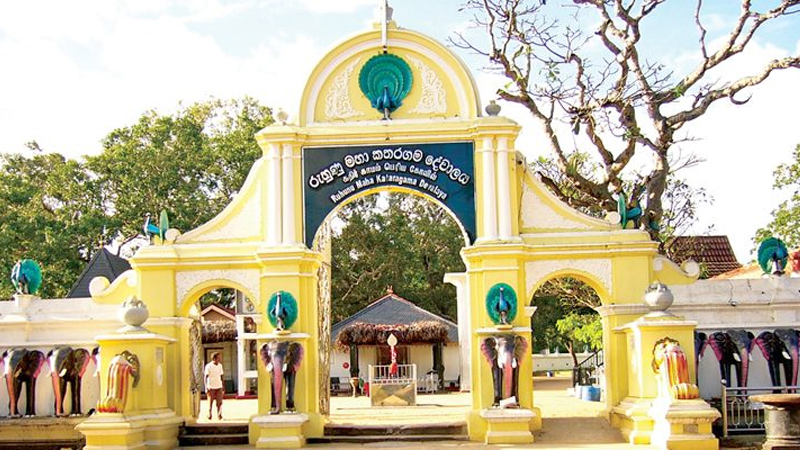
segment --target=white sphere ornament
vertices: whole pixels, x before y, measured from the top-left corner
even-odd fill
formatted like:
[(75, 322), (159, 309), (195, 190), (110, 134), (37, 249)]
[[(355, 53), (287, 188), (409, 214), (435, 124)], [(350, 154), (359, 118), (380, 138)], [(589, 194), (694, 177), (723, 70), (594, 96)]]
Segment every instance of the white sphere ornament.
[(127, 325), (119, 330), (121, 332), (127, 332), (146, 331), (142, 326), (149, 316), (149, 312), (145, 303), (134, 296), (131, 296), (122, 303), (118, 313), (119, 320)]
[(649, 286), (644, 296), (645, 303), (651, 312), (649, 315), (671, 315), (665, 311), (674, 303), (674, 296), (668, 287), (660, 282), (658, 280)]

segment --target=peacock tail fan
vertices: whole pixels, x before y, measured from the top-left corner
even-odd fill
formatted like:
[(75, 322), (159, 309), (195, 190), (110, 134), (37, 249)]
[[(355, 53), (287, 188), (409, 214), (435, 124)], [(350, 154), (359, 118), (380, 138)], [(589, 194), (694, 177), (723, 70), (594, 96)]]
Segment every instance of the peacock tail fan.
[(759, 265), (765, 273), (772, 273), (773, 269), (773, 263), (776, 258), (781, 262), (781, 266), (785, 267), (788, 259), (788, 251), (782, 240), (774, 237), (771, 237), (763, 240), (758, 249), (757, 256)]

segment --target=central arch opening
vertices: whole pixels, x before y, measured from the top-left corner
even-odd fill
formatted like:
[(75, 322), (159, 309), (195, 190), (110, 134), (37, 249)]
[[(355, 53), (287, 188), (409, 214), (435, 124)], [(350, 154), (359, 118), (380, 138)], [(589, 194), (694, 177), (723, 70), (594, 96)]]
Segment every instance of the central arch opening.
[[(429, 414), (435, 423), (452, 422), (459, 434), (470, 403), (469, 394), (460, 393), (461, 367), (459, 353), (456, 288), (444, 282), (444, 274), (466, 270), (459, 251), (469, 243), (469, 236), (449, 210), (436, 201), (415, 191), (396, 188), (378, 189), (356, 196), (339, 206), (327, 216), (314, 239), (314, 248), (322, 253), (324, 261), (319, 274), (319, 289), (321, 324), (320, 366), (322, 374), (322, 410), (331, 419), (325, 434), (338, 433), (336, 427), (370, 422), (385, 425), (402, 425), (404, 420)], [(393, 349), (387, 341), (392, 334), (398, 340)]]

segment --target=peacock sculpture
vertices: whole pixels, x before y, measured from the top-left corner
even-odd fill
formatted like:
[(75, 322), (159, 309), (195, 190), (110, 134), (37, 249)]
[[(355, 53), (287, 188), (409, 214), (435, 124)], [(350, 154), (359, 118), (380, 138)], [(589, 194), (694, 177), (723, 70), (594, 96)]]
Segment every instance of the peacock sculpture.
[(486, 301), (486, 307), (487, 313), (494, 324), (501, 326), (509, 326), (516, 316), (517, 306), (516, 295), (512, 287), (504, 283), (498, 283), (491, 288), (487, 294)]
[(159, 219), (159, 225), (157, 226), (152, 222), (150, 213), (147, 213), (145, 217), (145, 221), (143, 225), (143, 231), (145, 236), (149, 239), (153, 236), (157, 236), (161, 242), (164, 242), (168, 228), (169, 230), (169, 219), (166, 210), (162, 210)]
[(359, 74), (359, 86), (362, 92), (369, 100), (372, 107), (384, 114), (384, 120), (390, 119), (390, 114), (402, 105), (402, 102), (409, 93), (413, 82), (411, 69), (407, 62), (398, 56), (387, 53), (382, 53), (369, 59), (362, 68)]
[(13, 266), (11, 274), (11, 280), (17, 294), (28, 295), (33, 295), (38, 291), (42, 283), (42, 275), (40, 267), (36, 261), (29, 259), (24, 259), (19, 261)]
[(293, 325), (297, 318), (298, 314), (298, 305), (291, 293), (284, 291), (279, 291), (271, 296), (267, 306), (268, 317), (270, 322), (273, 326), (279, 332), (289, 328)]
[(776, 275), (782, 275), (786, 268), (789, 256), (789, 253), (783, 241), (773, 236), (762, 241), (758, 249), (757, 256), (758, 262), (764, 273)]

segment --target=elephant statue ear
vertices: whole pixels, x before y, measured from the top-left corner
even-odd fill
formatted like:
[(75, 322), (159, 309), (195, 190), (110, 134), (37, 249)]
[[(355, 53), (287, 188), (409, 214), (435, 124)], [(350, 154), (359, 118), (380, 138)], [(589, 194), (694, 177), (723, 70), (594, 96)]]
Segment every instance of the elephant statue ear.
[(514, 351), (514, 355), (517, 360), (521, 360), (524, 356), (528, 349), (528, 344), (527, 340), (522, 336), (517, 335), (514, 339), (515, 343)]
[(299, 370), (302, 361), (304, 356), (304, 348), (299, 342), (293, 342), (289, 344), (287, 352), (287, 358), (286, 362), (292, 365), (295, 372)]
[(261, 345), (259, 349), (259, 354), (262, 361), (265, 367), (269, 365), (271, 361), (271, 357), (269, 353), (269, 349), (267, 343)]
[(481, 343), (481, 352), (489, 364), (491, 364), (494, 362), (496, 351), (496, 341), (494, 337), (489, 337), (484, 339)]

